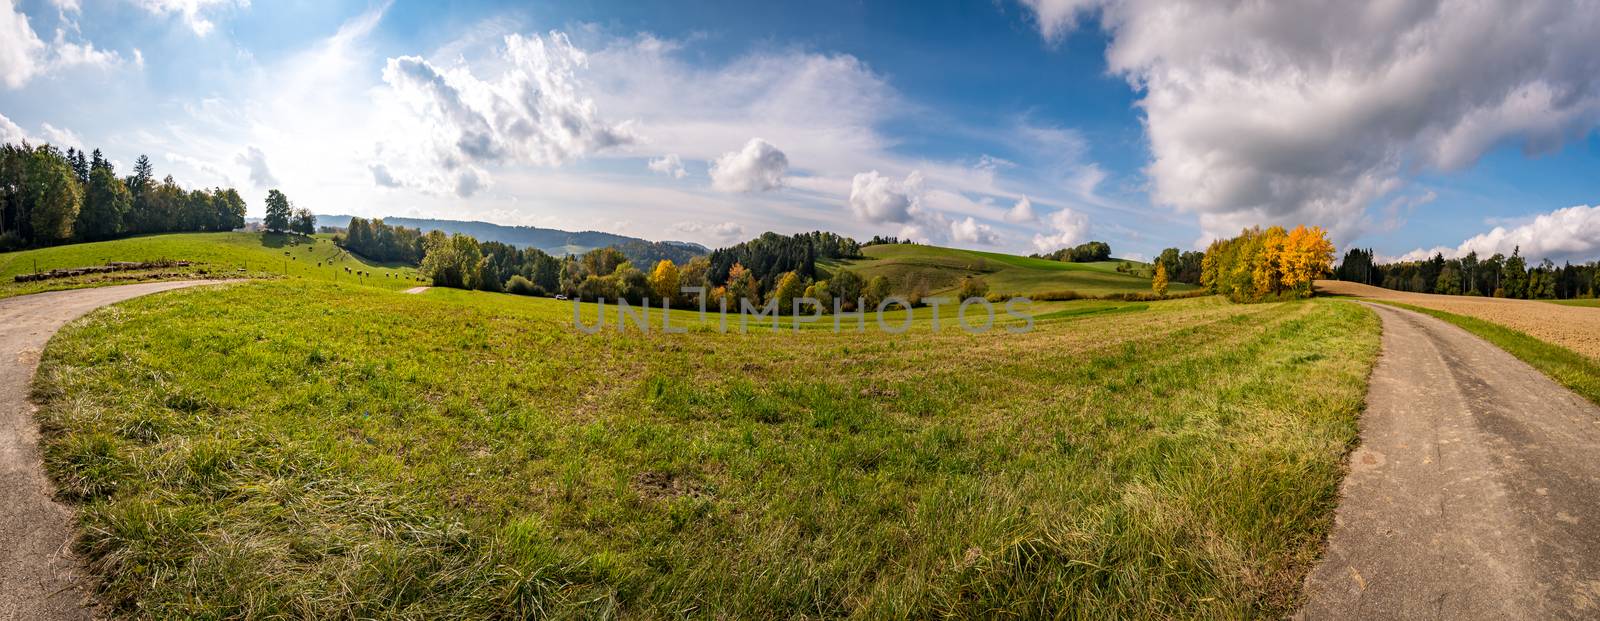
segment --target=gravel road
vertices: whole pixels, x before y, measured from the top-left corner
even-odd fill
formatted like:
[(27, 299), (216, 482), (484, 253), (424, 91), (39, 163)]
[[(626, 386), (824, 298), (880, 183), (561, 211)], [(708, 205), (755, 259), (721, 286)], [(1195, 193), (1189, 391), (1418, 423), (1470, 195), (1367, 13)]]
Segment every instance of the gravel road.
[(1559, 305), (1543, 301), (1428, 294), (1395, 291), (1367, 285), (1338, 281), (1316, 281), (1316, 289), (1322, 292), (1398, 302), (1477, 318), (1509, 327), (1596, 359), (1600, 359), (1600, 308)]
[(1383, 320), (1382, 354), (1372, 376), (1360, 431), (1361, 445), (1352, 455), (1326, 554), (1307, 580), (1308, 603), (1298, 617), (1305, 619), (1600, 619), (1600, 459), (1600, 408), (1500, 349), (1459, 328), (1426, 315), (1379, 304), (1368, 304)]

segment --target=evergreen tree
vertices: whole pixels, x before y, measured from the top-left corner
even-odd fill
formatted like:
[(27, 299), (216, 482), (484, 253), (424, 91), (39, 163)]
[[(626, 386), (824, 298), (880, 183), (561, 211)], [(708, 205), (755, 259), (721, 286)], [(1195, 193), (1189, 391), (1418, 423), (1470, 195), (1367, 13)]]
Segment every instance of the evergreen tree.
[(101, 165), (93, 168), (82, 209), (75, 225), (78, 238), (91, 241), (109, 239), (123, 232), (124, 219), (132, 207), (132, 198), (123, 182), (117, 178), (110, 166)]

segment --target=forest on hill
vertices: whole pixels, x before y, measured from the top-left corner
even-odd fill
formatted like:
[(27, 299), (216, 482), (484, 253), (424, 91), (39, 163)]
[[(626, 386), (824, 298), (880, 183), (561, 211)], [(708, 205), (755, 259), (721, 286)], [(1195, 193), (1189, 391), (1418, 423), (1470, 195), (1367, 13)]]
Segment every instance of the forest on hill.
[(143, 155), (136, 160), (132, 174), (119, 178), (113, 163), (96, 148), (91, 154), (71, 147), (64, 152), (51, 145), (32, 146), (26, 142), (0, 145), (0, 252), (72, 242), (106, 240), (129, 235), (185, 231), (227, 231), (243, 226), (247, 206), (236, 190), (220, 188), (186, 190), (170, 176), (158, 180), (149, 158)]

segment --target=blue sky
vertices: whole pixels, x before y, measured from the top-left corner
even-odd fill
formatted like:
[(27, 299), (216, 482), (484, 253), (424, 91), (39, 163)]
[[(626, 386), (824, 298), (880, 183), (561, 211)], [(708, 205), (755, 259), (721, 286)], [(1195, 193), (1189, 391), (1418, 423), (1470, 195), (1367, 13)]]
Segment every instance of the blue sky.
[(1577, 0), (1481, 4), (1427, 0), (1376, 3), (1185, 6), (1153, 0), (1008, 0), (960, 2), (679, 2), (421, 3), (194, 0), (0, 0), (0, 137), (102, 148), (125, 169), (140, 152), (187, 186), (238, 186), (257, 212), (269, 186), (317, 212), (475, 219), (726, 244), (766, 231), (834, 230), (856, 236), (902, 235), (939, 244), (1027, 253), (1101, 238), (1125, 256), (1150, 257), (1165, 247), (1192, 248), (1248, 225), (1309, 223), (1327, 227), (1340, 245), (1370, 245), (1386, 256), (1510, 250), (1562, 260), (1600, 257), (1600, 95), (1600, 19)]

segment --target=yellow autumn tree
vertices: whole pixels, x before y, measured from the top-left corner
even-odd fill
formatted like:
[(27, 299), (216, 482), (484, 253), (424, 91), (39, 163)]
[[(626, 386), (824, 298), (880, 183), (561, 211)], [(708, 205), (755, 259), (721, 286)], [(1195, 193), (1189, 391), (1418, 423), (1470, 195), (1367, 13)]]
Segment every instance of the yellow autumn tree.
[(1275, 226), (1265, 229), (1255, 227), (1243, 230), (1239, 236), (1215, 241), (1208, 248), (1202, 262), (1202, 283), (1209, 291), (1226, 295), (1237, 302), (1253, 302), (1288, 294), (1298, 297), (1308, 297), (1312, 294), (1311, 281), (1330, 271), (1335, 249), (1321, 227), (1298, 226), (1291, 231)]
[(793, 311), (793, 303), (796, 298), (804, 297), (807, 285), (803, 278), (793, 271), (782, 274), (769, 297), (778, 300), (778, 313), (788, 313)]
[(1254, 298), (1259, 299), (1282, 292), (1283, 265), (1287, 254), (1287, 233), (1281, 226), (1273, 226), (1261, 232), (1259, 238), (1259, 251), (1249, 267), (1251, 271), (1251, 280), (1254, 286)]
[(660, 300), (673, 300), (679, 297), (680, 271), (672, 261), (664, 259), (656, 264), (649, 277), (649, 285), (651, 289)]
[(1168, 275), (1163, 263), (1157, 262), (1154, 275), (1152, 279), (1152, 290), (1158, 296), (1166, 296), (1168, 288)]
[(726, 283), (727, 292), (731, 297), (731, 308), (738, 308), (739, 300), (748, 300), (753, 304), (759, 304), (761, 299), (758, 289), (758, 284), (752, 274), (737, 261), (730, 269)]
[(1282, 286), (1304, 297), (1310, 294), (1312, 281), (1330, 272), (1335, 252), (1335, 248), (1321, 227), (1298, 226), (1288, 234), (1285, 244), (1284, 257), (1282, 269)]

